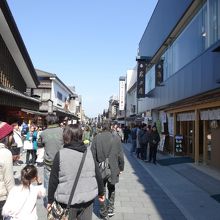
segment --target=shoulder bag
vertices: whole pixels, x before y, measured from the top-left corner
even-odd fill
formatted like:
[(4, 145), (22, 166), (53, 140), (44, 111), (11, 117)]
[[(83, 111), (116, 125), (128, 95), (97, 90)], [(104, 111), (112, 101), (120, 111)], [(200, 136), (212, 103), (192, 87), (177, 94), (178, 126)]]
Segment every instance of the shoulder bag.
[(87, 153), (87, 149), (83, 154), (83, 156), (77, 173), (76, 178), (74, 182), (73, 187), (71, 191), (67, 206), (66, 208), (62, 208), (61, 206), (56, 200), (52, 203), (51, 208), (48, 213), (47, 218), (49, 220), (68, 220), (69, 215), (69, 211), (72, 199), (74, 195), (75, 190), (80, 176), (85, 159)]
[[(109, 150), (108, 155), (105, 160), (99, 163), (99, 170), (101, 174), (103, 180), (106, 180), (110, 178), (111, 176), (111, 171), (110, 167), (109, 158), (112, 148), (113, 142), (113, 134), (112, 134), (110, 143), (111, 143), (110, 149)], [(103, 152), (103, 149), (102, 150)]]

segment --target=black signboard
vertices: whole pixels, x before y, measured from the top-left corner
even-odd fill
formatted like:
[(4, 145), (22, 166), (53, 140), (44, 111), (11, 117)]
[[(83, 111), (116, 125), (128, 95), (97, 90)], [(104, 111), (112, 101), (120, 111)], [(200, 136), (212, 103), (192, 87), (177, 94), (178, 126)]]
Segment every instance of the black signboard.
[(137, 98), (144, 98), (145, 96), (145, 82), (146, 66), (146, 60), (138, 60), (137, 75)]

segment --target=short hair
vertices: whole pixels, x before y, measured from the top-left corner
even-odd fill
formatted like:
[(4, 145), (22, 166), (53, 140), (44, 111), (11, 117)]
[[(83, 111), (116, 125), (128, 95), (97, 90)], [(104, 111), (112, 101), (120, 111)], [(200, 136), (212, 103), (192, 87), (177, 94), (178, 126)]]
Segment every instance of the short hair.
[(24, 187), (29, 187), (33, 178), (37, 177), (38, 173), (37, 168), (33, 165), (26, 165), (21, 171), (21, 183), (22, 183)]
[(50, 114), (47, 115), (45, 119), (46, 119), (47, 125), (50, 125), (57, 124), (59, 119), (58, 118), (55, 114), (50, 113)]
[(63, 138), (64, 144), (68, 144), (76, 142), (81, 142), (82, 140), (82, 136), (83, 132), (80, 125), (78, 124), (71, 124), (67, 125), (64, 129), (63, 134)]
[(108, 122), (104, 122), (102, 126), (102, 130), (105, 131), (110, 131), (111, 129), (111, 124)]

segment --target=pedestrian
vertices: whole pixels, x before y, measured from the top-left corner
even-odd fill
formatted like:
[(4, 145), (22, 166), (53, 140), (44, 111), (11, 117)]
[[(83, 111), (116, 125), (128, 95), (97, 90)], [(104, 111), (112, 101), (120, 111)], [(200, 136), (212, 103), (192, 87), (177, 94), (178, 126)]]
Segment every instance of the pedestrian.
[(130, 130), (128, 126), (125, 126), (124, 131), (123, 129), (124, 135), (124, 143), (127, 143), (128, 141), (128, 140), (130, 134)]
[(136, 137), (137, 137), (136, 140), (136, 155), (138, 159), (141, 159), (141, 146), (139, 140), (139, 136), (141, 135), (139, 135), (141, 131), (141, 126), (139, 125), (137, 126)]
[(47, 208), (50, 213), (51, 208), (51, 204), (56, 200), (62, 208), (66, 208), (73, 186), (75, 180), (77, 175), (78, 168), (83, 157), (85, 155), (85, 159), (73, 197), (70, 204), (69, 216), (68, 220), (92, 220), (93, 202), (97, 195), (99, 195), (99, 198), (102, 202), (104, 199), (104, 189), (102, 179), (99, 171), (98, 166), (94, 159), (90, 148), (83, 144), (82, 139), (82, 130), (79, 124), (70, 124), (65, 127), (63, 132), (63, 136), (64, 144), (63, 148), (57, 152), (53, 162), (53, 164), (49, 180), (48, 195), (48, 203)]
[(131, 151), (130, 152), (132, 156), (134, 152), (135, 153), (136, 153), (137, 141), (137, 126), (133, 124), (132, 123), (131, 135), (132, 143)]
[(12, 124), (13, 130), (13, 135), (16, 145), (14, 148), (14, 153), (15, 151), (14, 158), (14, 165), (16, 165), (20, 166), (21, 164), (20, 162), (19, 164), (20, 155), (22, 152), (23, 146), (23, 142), (21, 132), (19, 126), (17, 122), (16, 122)]
[(26, 165), (21, 171), (21, 184), (19, 185), (14, 186), (10, 192), (2, 211), (3, 216), (6, 217), (10, 217), (10, 219), (23, 220), (36, 220), (38, 219), (37, 215), (36, 206), (37, 199), (45, 196), (45, 190), (39, 177), (38, 174), (37, 168), (33, 165)]
[(39, 126), (37, 130), (37, 146), (38, 144), (37, 153), (37, 158), (36, 162), (38, 167), (39, 167), (43, 166), (44, 154), (44, 144), (43, 146), (42, 141), (40, 135), (42, 132), (42, 127)]
[(146, 154), (147, 145), (149, 140), (148, 139), (146, 128), (146, 124), (143, 124), (141, 127), (141, 128), (138, 134), (138, 138), (140, 147), (140, 152), (141, 156), (139, 157), (143, 160), (146, 160), (146, 156), (147, 152)]
[(86, 125), (83, 131), (82, 140), (84, 144), (89, 144), (90, 142), (90, 136), (91, 132), (90, 131), (90, 127), (87, 125)]
[[(37, 156), (37, 131), (35, 130), (35, 126), (33, 125), (31, 125), (29, 130), (26, 135), (26, 141), (29, 141), (32, 145), (32, 149), (27, 149), (26, 156), (26, 164), (31, 164), (29, 163), (35, 164)], [(32, 158), (31, 159), (30, 161), (30, 154)]]
[(13, 138), (13, 127), (8, 124), (5, 122), (0, 122), (0, 220), (3, 220), (3, 216), (1, 215), (2, 211), (2, 207), (3, 207), (6, 201), (8, 194), (13, 187), (14, 185), (13, 166), (13, 160), (11, 151), (7, 148), (8, 145), (9, 147), (11, 143)]
[[(50, 173), (55, 155), (61, 149), (63, 145), (63, 129), (59, 127), (58, 118), (55, 114), (49, 114), (46, 116), (47, 128), (48, 129), (43, 130), (39, 137), (44, 147), (44, 152), (45, 150), (44, 157), (44, 186), (46, 190), (46, 194), (48, 190), (48, 185)], [(45, 197), (44, 200), (44, 206), (47, 207), (47, 197)]]
[(158, 131), (157, 132), (157, 127), (154, 125), (152, 128), (152, 130), (150, 134), (149, 140), (150, 150), (149, 157), (149, 161), (150, 163), (153, 158), (153, 163), (156, 164), (156, 157), (158, 145), (160, 141), (160, 137)]
[(103, 201), (100, 201), (100, 216), (101, 218), (106, 220), (108, 219), (115, 214), (114, 201), (115, 203), (115, 184), (119, 182), (119, 175), (124, 169), (124, 156), (122, 148), (121, 140), (117, 134), (115, 135), (110, 132), (111, 127), (109, 123), (105, 122), (102, 127), (103, 131), (95, 136), (92, 143), (92, 149), (93, 155), (96, 159), (97, 163), (99, 163), (99, 164), (103, 162), (108, 158), (110, 170), (111, 172), (110, 176), (106, 179), (103, 179), (103, 183), (105, 188), (107, 184), (108, 194), (108, 202), (107, 200)]

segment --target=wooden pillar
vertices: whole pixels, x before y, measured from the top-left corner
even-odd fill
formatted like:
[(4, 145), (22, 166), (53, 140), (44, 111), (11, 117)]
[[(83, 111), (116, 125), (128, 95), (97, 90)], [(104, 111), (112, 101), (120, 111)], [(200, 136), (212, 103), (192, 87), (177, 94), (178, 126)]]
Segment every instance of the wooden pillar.
[(199, 110), (197, 109), (195, 109), (195, 152), (194, 150), (195, 154), (195, 163), (198, 164), (199, 162)]
[(175, 156), (175, 149), (176, 151), (175, 147), (175, 143), (176, 129), (177, 125), (176, 127), (177, 120), (176, 113), (173, 113), (173, 124), (174, 122), (173, 127), (173, 156)]
[(182, 121), (178, 122), (180, 123), (180, 134), (183, 135), (183, 125)]
[(204, 119), (203, 124), (203, 164), (206, 165), (207, 163), (207, 154), (208, 142), (207, 137), (208, 133), (207, 124), (208, 121), (205, 121)]

